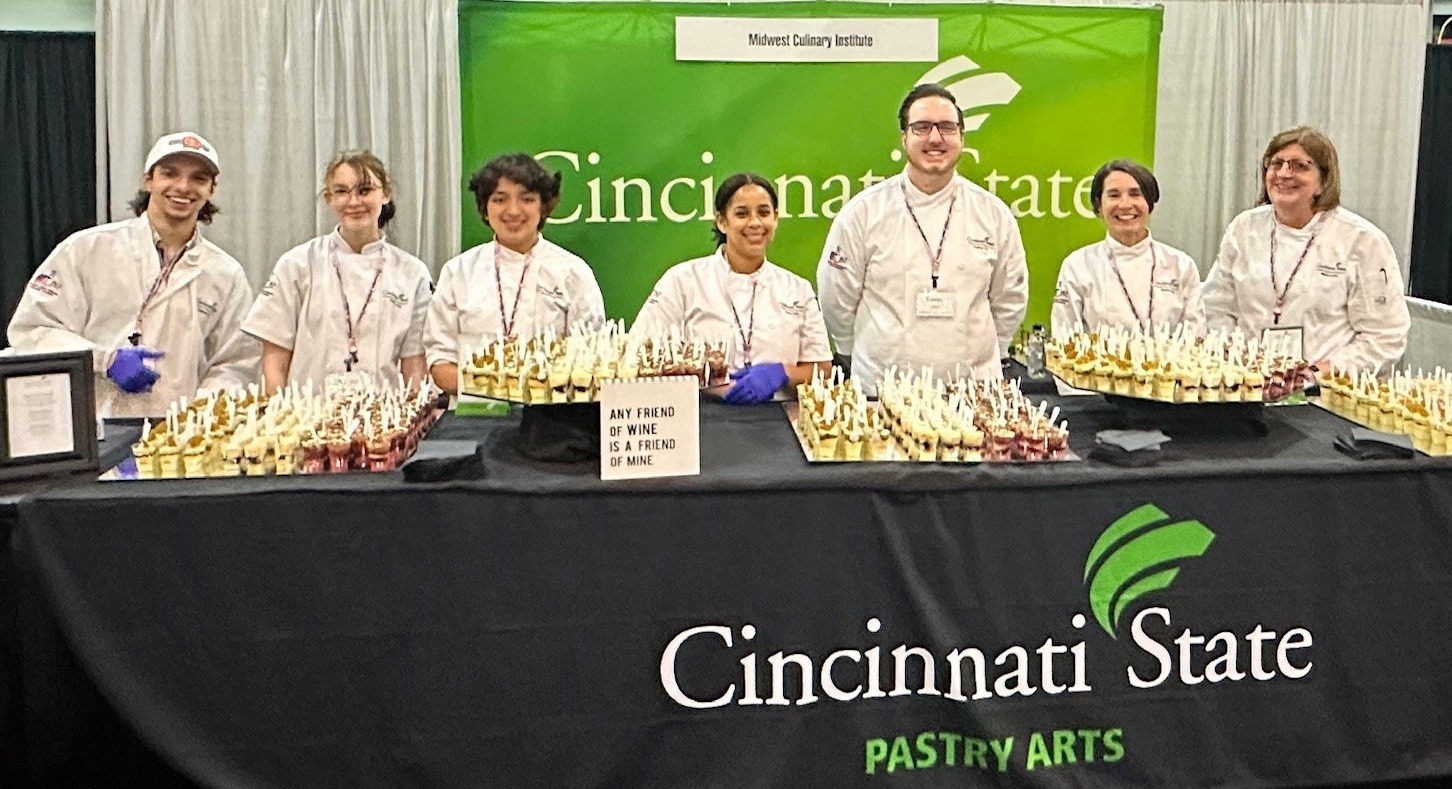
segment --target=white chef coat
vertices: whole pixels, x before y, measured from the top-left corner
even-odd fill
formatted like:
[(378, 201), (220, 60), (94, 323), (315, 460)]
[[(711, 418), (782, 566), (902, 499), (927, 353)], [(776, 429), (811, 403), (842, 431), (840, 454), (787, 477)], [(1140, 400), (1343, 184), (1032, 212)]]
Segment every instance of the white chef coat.
[(358, 357), (352, 371), (370, 376), (381, 386), (396, 383), (400, 370), (399, 359), (424, 354), (423, 326), (433, 282), (424, 262), (382, 239), (368, 244), (356, 254), (337, 231), (305, 242), (283, 254), (243, 322), (242, 331), (293, 352), (287, 380), (302, 382), (311, 380), (321, 387), (329, 376), (346, 372), (348, 319), (344, 315), (344, 294), (353, 325)]
[[(981, 379), (1001, 377), (1000, 361), (1024, 316), (1027, 300), (1027, 271), (1020, 231), (1006, 203), (960, 175), (934, 195), (923, 194), (902, 172), (855, 195), (833, 221), (816, 274), (825, 323), (839, 353), (853, 357), (853, 376), (870, 395), (886, 369), (892, 365), (912, 369), (932, 365), (937, 376), (951, 375), (956, 367)], [(930, 289), (933, 254), (948, 220), (937, 291), (952, 299), (951, 317), (919, 317), (919, 294)], [(910, 201), (922, 230), (915, 225), (904, 201)]]
[[(1204, 333), (1205, 315), (1199, 271), (1193, 259), (1185, 253), (1148, 237), (1127, 248), (1110, 235), (1103, 240), (1072, 252), (1061, 264), (1052, 311), (1052, 334), (1063, 337), (1076, 330), (1092, 331), (1108, 326), (1130, 329), (1186, 325), (1186, 331), (1198, 336)], [(1152, 300), (1150, 279), (1152, 269), (1154, 276)]]
[[(1319, 214), (1303, 229), (1293, 229), (1276, 222), (1272, 206), (1262, 205), (1236, 215), (1225, 232), (1216, 261), (1203, 287), (1209, 329), (1238, 327), (1251, 337), (1274, 325), (1275, 296), (1290, 281), (1279, 325), (1304, 327), (1305, 358), (1313, 362), (1327, 357), (1337, 369), (1389, 372), (1405, 349), (1410, 323), (1399, 266), (1387, 236), (1367, 220), (1340, 206)], [(1275, 283), (1272, 287), (1270, 265), (1270, 233), (1276, 233)], [(1314, 240), (1293, 280), (1291, 273), (1314, 233)]]
[(200, 390), (243, 385), (258, 381), (260, 345), (238, 329), (252, 299), (252, 291), (240, 264), (233, 258), (199, 234), (144, 311), (141, 345), (166, 353), (152, 362), (160, 377), (149, 392), (131, 394), (122, 391), (104, 375), (114, 349), (128, 346), (139, 311), (161, 268), (153, 231), (145, 215), (79, 231), (63, 240), (42, 263), (30, 281), (8, 327), (9, 340), (19, 352), (93, 351), (97, 408), (100, 416), (129, 417), (162, 415), (178, 397), (191, 397)]
[[(779, 362), (788, 365), (832, 360), (825, 325), (812, 288), (805, 279), (768, 261), (750, 275), (733, 272), (719, 249), (716, 254), (679, 263), (664, 273), (638, 314), (631, 332), (642, 336), (670, 332), (698, 339), (730, 342), (727, 365), (735, 370), (750, 363)], [(748, 337), (752, 343), (749, 363), (744, 346)]]
[[(458, 363), (463, 354), (488, 341), (504, 337), (504, 323), (519, 293), (513, 335), (526, 338), (553, 329), (559, 337), (581, 326), (594, 329), (605, 321), (604, 301), (592, 270), (581, 258), (542, 237), (528, 255), (522, 255), (491, 241), (468, 250), (444, 264), (425, 322), (425, 345), (428, 367), (440, 362)], [(499, 309), (502, 291), (503, 315)], [(525, 272), (526, 258), (530, 264)]]

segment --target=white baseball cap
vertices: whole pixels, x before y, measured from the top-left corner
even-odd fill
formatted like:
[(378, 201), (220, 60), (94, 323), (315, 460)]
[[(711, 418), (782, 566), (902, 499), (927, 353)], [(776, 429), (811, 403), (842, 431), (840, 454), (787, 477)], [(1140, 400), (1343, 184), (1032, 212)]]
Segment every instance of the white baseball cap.
[(142, 173), (149, 173), (156, 164), (165, 157), (176, 154), (187, 154), (196, 156), (208, 164), (215, 174), (220, 171), (216, 150), (211, 144), (199, 135), (192, 132), (175, 132), (163, 136), (157, 140), (147, 156)]

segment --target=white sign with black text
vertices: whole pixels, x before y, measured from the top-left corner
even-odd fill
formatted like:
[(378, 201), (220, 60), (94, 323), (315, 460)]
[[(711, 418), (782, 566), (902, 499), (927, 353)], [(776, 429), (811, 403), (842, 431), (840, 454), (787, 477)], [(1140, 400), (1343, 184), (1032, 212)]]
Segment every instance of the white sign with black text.
[(681, 61), (769, 62), (934, 62), (938, 60), (938, 20), (934, 18), (769, 18), (747, 17), (683, 17), (676, 17), (676, 60)]
[(695, 475), (700, 474), (699, 380), (694, 377), (666, 377), (602, 382), (599, 398), (601, 413), (601, 480), (612, 480), (672, 476)]

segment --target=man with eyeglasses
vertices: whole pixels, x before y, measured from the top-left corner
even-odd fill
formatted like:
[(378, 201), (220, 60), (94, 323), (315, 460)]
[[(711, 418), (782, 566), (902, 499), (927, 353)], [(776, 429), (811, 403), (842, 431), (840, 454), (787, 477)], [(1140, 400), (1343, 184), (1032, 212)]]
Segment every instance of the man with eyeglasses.
[(1001, 199), (958, 174), (955, 168), (963, 150), (962, 112), (951, 92), (937, 84), (921, 84), (910, 91), (898, 110), (901, 139), (908, 161), (904, 171), (855, 195), (833, 221), (816, 274), (822, 311), (837, 352), (865, 392), (872, 395), (890, 367), (913, 370), (930, 366), (937, 377), (968, 375), (981, 379), (1002, 377), (1000, 361), (1023, 318), (1027, 301), (1027, 272), (1021, 236), (1012, 213)]
[(203, 390), (255, 382), (261, 348), (238, 330), (252, 299), (251, 287), (239, 262), (201, 235), (200, 224), (208, 224), (219, 209), (212, 203), (220, 167), (214, 146), (193, 132), (177, 132), (160, 137), (144, 162), (140, 193), (128, 204), (137, 217), (79, 231), (62, 241), (35, 272), (8, 327), (8, 337), (19, 352), (92, 351), (96, 378), (96, 404), (99, 415), (126, 417), (153, 416), (165, 413), (169, 403)]

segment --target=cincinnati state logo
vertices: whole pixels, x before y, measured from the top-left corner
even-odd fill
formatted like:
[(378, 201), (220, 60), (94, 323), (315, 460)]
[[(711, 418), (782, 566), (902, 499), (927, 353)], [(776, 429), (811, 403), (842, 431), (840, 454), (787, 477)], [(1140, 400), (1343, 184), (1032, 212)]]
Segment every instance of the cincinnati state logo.
[(1145, 595), (1165, 589), (1176, 579), (1182, 562), (1202, 556), (1216, 536), (1203, 524), (1194, 520), (1174, 520), (1156, 505), (1147, 503), (1118, 518), (1103, 531), (1094, 544), (1085, 562), (1083, 579), (1087, 589), (1089, 606), (1101, 628), (1114, 639), (1122, 615), (1131, 603)]
[[(1022, 88), (1012, 77), (1002, 72), (980, 72), (978, 64), (966, 56), (959, 55), (941, 63), (926, 72), (918, 79), (916, 84), (937, 83), (952, 93), (958, 106), (964, 113), (963, 124), (965, 133), (978, 130), (991, 114), (986, 108), (1006, 105), (1013, 101)], [(978, 150), (964, 146), (963, 150), (977, 162), (981, 160)]]

